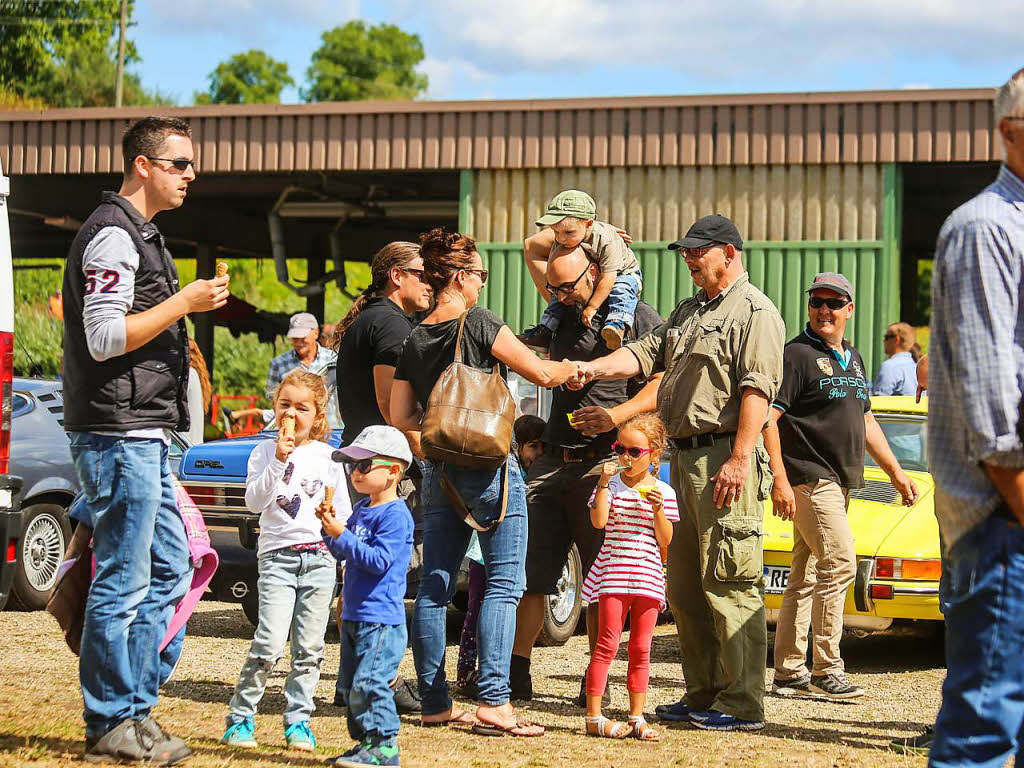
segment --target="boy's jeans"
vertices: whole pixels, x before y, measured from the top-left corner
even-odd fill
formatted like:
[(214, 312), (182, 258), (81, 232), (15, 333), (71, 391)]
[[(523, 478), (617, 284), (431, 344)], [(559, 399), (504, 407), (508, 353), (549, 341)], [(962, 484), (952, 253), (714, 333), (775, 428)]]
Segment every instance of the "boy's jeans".
[(88, 596), (81, 645), (80, 670), (87, 738), (98, 738), (125, 719), (146, 717), (157, 703), (160, 672), (159, 645), (166, 632), (175, 604), (183, 597), (189, 585), (191, 568), (185, 528), (177, 509), (166, 445), (160, 439), (135, 439), (80, 432), (70, 432), (71, 452), (84, 497), (82, 514), (93, 522), (93, 549), (97, 567)]
[[(632, 326), (637, 305), (642, 288), (642, 279), (639, 272), (622, 275), (618, 275), (608, 296), (609, 312), (604, 324), (611, 325), (625, 329)], [(540, 325), (546, 328), (553, 334), (557, 330), (566, 310), (566, 306), (556, 299), (552, 298), (547, 307), (540, 321)]]
[(336, 578), (336, 561), (326, 550), (297, 551), (285, 548), (265, 553), (258, 558), (259, 620), (247, 659), (242, 668), (236, 688), (229, 704), (228, 726), (255, 715), (266, 688), (268, 678), (281, 655), (291, 632), (292, 663), (285, 685), (284, 725), (286, 729), (294, 723), (309, 720), (314, 709), (313, 696), (319, 680), (325, 637)]
[[(446, 625), (447, 607), (455, 590), (457, 576), (473, 530), (458, 516), (438, 482), (440, 465), (427, 464), (424, 468), (421, 495), (424, 519), (423, 570), (413, 616), (413, 648), (424, 715), (444, 713), (452, 704), (445, 675)], [(509, 671), (518, 602), (525, 588), (525, 566), (527, 527), (525, 485), (516, 459), (510, 456), (508, 499), (504, 520), (490, 530), (478, 533), (487, 579), (478, 624), (479, 669), (478, 699), (487, 705), (502, 705), (510, 700)], [(486, 471), (462, 469), (448, 465), (445, 470), (468, 504), (473, 499), (472, 511), (477, 519), (493, 517), (500, 502), (502, 470)]]
[(1024, 761), (1024, 744), (1021, 739), (1024, 722), (1024, 592), (1024, 529), (1004, 510), (996, 512), (956, 541), (944, 561), (942, 596), (946, 625), (947, 676), (942, 691), (942, 701), (928, 763), (933, 766), (1002, 766), (1010, 754), (1015, 754), (1018, 765)]
[(359, 743), (369, 743), (374, 746), (387, 745), (393, 747), (400, 725), (390, 684), (395, 678), (407, 644), (408, 635), (406, 624), (392, 625), (344, 620), (341, 629), (341, 662), (338, 687), (347, 701), (348, 709), (347, 723), (350, 736)]

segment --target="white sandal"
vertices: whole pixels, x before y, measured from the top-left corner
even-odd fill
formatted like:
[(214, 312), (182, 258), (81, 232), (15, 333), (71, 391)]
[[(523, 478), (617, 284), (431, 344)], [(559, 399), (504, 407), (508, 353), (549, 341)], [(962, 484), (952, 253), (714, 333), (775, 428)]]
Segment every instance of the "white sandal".
[[(602, 715), (585, 717), (585, 731), (588, 736), (616, 739), (622, 739), (629, 735), (631, 731), (627, 724), (615, 722)], [(593, 726), (594, 730), (590, 727)]]

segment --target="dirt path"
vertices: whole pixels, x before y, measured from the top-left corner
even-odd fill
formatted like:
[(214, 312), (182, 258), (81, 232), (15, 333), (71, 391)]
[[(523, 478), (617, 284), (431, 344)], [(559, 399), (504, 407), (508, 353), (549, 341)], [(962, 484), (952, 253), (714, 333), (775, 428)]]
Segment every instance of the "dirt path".
[[(767, 728), (755, 734), (715, 734), (680, 726), (662, 728), (661, 743), (615, 742), (582, 737), (582, 712), (573, 705), (585, 656), (585, 637), (576, 637), (562, 649), (536, 649), (534, 660), (535, 701), (522, 714), (549, 728), (542, 739), (488, 739), (452, 729), (423, 729), (406, 717), (400, 736), (402, 766), (413, 768), (423, 766), (522, 767), (763, 765), (780, 766), (924, 766), (924, 760), (895, 754), (886, 748), (891, 737), (911, 735), (935, 719), (943, 673), (941, 643), (934, 637), (875, 636), (844, 641), (843, 650), (851, 676), (868, 690), (862, 705), (838, 704), (766, 698)], [(187, 739), (197, 755), (186, 764), (194, 768), (267, 765), (316, 765), (350, 747), (343, 713), (331, 706), (338, 660), (338, 644), (328, 644), (312, 727), (322, 747), (316, 757), (288, 754), (283, 748), (281, 714), (286, 663), (280, 662), (258, 716), (256, 736), (265, 746), (256, 751), (232, 750), (218, 745), (228, 701), (251, 638), (251, 629), (236, 605), (203, 602), (191, 622), (182, 660), (172, 681), (165, 687), (157, 715), (166, 729)], [(79, 766), (83, 745), (80, 698), (77, 686), (77, 660), (67, 649), (47, 613), (18, 613), (0, 612), (0, 766)], [(678, 699), (679, 671), (673, 625), (661, 625), (655, 634), (648, 715), (654, 723), (653, 706)], [(612, 669), (612, 714), (625, 718), (625, 635), (619, 657)], [(402, 673), (413, 676), (411, 653), (406, 653)], [(456, 649), (449, 647), (449, 675), (453, 675)]]

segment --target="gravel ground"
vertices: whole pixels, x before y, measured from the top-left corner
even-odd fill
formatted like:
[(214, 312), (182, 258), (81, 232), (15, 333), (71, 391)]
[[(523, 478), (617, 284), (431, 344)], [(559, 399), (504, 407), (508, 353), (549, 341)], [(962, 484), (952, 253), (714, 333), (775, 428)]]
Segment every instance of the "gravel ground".
[[(912, 735), (934, 720), (944, 674), (941, 639), (934, 633), (926, 637), (889, 634), (844, 639), (843, 654), (852, 678), (868, 690), (861, 704), (822, 703), (766, 697), (767, 727), (759, 733), (718, 734), (698, 731), (686, 726), (659, 727), (663, 738), (659, 744), (603, 740), (582, 737), (583, 714), (573, 704), (585, 658), (586, 637), (577, 636), (561, 649), (537, 648), (533, 664), (536, 699), (521, 714), (548, 727), (541, 739), (487, 739), (456, 729), (422, 729), (414, 718), (405, 718), (400, 736), (403, 766), (500, 766), (542, 768), (564, 766), (633, 766), (774, 765), (825, 766), (924, 765), (924, 760), (892, 753), (886, 746), (892, 737)], [(343, 714), (331, 705), (338, 661), (337, 642), (328, 644), (312, 725), (322, 747), (316, 757), (285, 752), (281, 722), (286, 663), (279, 663), (257, 719), (257, 737), (264, 745), (258, 751), (232, 750), (218, 745), (227, 703), (253, 632), (237, 605), (203, 601), (190, 624), (182, 661), (164, 691), (156, 714), (167, 729), (186, 738), (196, 751), (188, 766), (313, 765), (350, 747)], [(54, 622), (46, 613), (0, 613), (0, 765), (79, 766), (83, 743), (76, 659), (66, 648)], [(653, 722), (653, 706), (677, 699), (681, 689), (674, 627), (659, 625), (654, 640), (648, 714)], [(612, 673), (612, 716), (625, 718), (625, 635)], [(405, 654), (402, 673), (413, 675), (411, 653)], [(449, 647), (449, 674), (453, 677), (456, 648)]]

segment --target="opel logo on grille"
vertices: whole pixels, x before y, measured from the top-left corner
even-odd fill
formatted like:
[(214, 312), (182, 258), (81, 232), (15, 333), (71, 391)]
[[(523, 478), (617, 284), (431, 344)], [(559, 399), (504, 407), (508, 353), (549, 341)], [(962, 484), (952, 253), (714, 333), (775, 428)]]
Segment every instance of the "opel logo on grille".
[(231, 585), (230, 591), (236, 599), (243, 599), (250, 591), (249, 586), (243, 581), (238, 581)]

